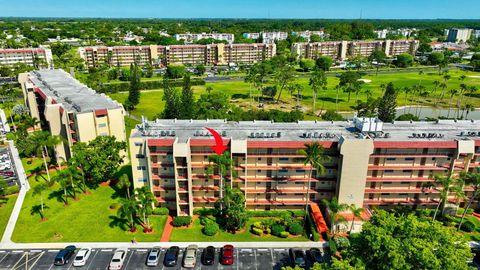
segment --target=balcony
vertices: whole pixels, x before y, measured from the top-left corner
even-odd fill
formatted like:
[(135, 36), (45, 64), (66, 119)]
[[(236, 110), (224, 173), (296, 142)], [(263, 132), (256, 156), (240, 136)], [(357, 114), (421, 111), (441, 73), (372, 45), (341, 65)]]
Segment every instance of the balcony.
[(211, 197), (193, 197), (193, 202), (201, 203), (205, 203), (216, 202), (217, 200), (217, 198)]
[(410, 154), (406, 153), (384, 153), (380, 154), (371, 154), (370, 157), (377, 158), (398, 157), (403, 158), (401, 157), (426, 158), (436, 157), (443, 158), (447, 158), (450, 156), (446, 153), (430, 154), (418, 154), (414, 153)]
[(293, 152), (275, 153), (268, 153), (264, 152), (266, 153), (247, 153), (247, 156), (250, 157), (296, 157), (300, 158), (305, 156), (303, 155)]
[(438, 200), (422, 199), (424, 200), (416, 199), (408, 199), (404, 200), (400, 199), (401, 200), (395, 199), (385, 199), (381, 200), (369, 199), (365, 199), (364, 202), (365, 205), (372, 205), (391, 204), (406, 204), (410, 205), (417, 204), (425, 204), (434, 205), (438, 204)]
[(217, 186), (192, 186), (192, 190), (195, 191), (219, 191), (220, 188)]
[(393, 178), (385, 177), (367, 177), (366, 182), (432, 182), (435, 180), (434, 179), (426, 177), (391, 177)]
[(446, 171), (451, 167), (447, 165), (443, 166), (439, 166), (431, 165), (432, 166), (424, 165), (422, 166), (418, 165), (373, 165), (369, 164), (368, 167), (369, 170), (441, 170)]
[[(298, 193), (305, 194), (307, 193), (307, 189), (298, 188), (278, 189), (274, 189), (256, 188), (258, 189), (253, 188), (249, 188), (245, 189), (246, 188), (241, 188), (242, 191), (249, 193), (258, 193), (256, 194), (264, 193), (270, 193), (289, 194)], [(315, 194), (318, 193), (317, 189), (310, 189), (308, 192), (311, 194)], [(328, 190), (331, 191), (333, 190)]]
[(420, 194), (429, 193), (439, 193), (440, 191), (435, 189), (427, 188), (424, 189), (420, 188), (365, 188), (365, 193), (414, 193), (422, 193)]
[[(248, 199), (247, 198), (246, 203), (250, 205), (305, 205), (306, 201), (305, 200), (301, 200), (287, 199), (288, 200), (282, 199), (277, 200), (257, 199)], [(314, 201), (310, 200), (308, 204), (315, 204), (320, 202), (318, 201)]]
[(286, 176), (284, 177), (240, 177), (235, 181), (240, 182), (246, 181), (251, 182), (283, 182), (287, 181), (296, 182), (306, 182), (311, 181), (309, 182), (332, 181), (336, 181), (336, 178), (320, 178), (320, 179), (304, 177), (292, 177)]
[(152, 174), (152, 179), (173, 179), (176, 177), (173, 175), (162, 175)]

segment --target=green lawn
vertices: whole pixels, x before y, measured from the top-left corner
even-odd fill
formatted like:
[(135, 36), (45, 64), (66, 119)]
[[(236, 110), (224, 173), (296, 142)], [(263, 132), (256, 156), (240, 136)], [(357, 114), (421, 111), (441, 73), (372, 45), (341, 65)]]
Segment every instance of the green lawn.
[[(480, 220), (474, 216), (470, 215), (466, 215), (465, 218), (464, 222), (469, 221), (470, 221), (475, 224), (476, 230), (470, 233), (462, 231), (459, 232), (464, 235), (467, 241), (480, 241)], [(461, 219), (460, 217), (454, 217), (454, 220), (457, 222), (455, 223), (459, 223)], [(458, 226), (459, 225), (454, 226), (457, 228)]]
[(202, 233), (203, 226), (200, 224), (200, 220), (197, 218), (189, 228), (174, 228), (171, 235), (170, 240), (172, 242), (188, 242), (192, 241), (203, 242), (251, 242), (274, 241), (308, 241), (308, 239), (304, 236), (288, 238), (282, 238), (274, 236), (258, 236), (251, 233), (249, 229), (254, 222), (259, 221), (265, 218), (250, 218), (246, 226), (247, 229), (245, 231), (234, 234), (226, 232), (221, 230), (214, 236), (207, 236)]
[(15, 204), (18, 195), (11, 195), (13, 196), (4, 197), (0, 197), (0, 239), (2, 237), (11, 213)]
[[(101, 186), (94, 190), (90, 190), (91, 194), (85, 195), (80, 195), (78, 201), (74, 201), (69, 197), (70, 206), (64, 206), (58, 197), (62, 192), (58, 185), (55, 185), (44, 194), (46, 209), (46, 215), (47, 221), (41, 222), (38, 214), (31, 214), (32, 207), (40, 204), (40, 197), (32, 197), (32, 190), (27, 193), (12, 239), (14, 242), (91, 242), (114, 241), (130, 241), (135, 237), (137, 241), (147, 241), (152, 242), (160, 240), (166, 220), (166, 216), (159, 216), (151, 217), (151, 222), (154, 228), (154, 233), (150, 234), (144, 234), (141, 230), (140, 225), (138, 232), (133, 234), (121, 229), (123, 222), (116, 217), (116, 210), (111, 210), (109, 207), (112, 203), (117, 202), (120, 195), (112, 188), (108, 186)], [(31, 178), (30, 182), (33, 187), (37, 182)]]
[[(372, 81), (363, 85), (363, 90), (367, 89), (372, 90), (372, 97), (380, 97), (383, 93), (380, 85), (393, 82), (396, 87), (401, 88), (421, 83), (428, 91), (432, 91), (434, 88), (433, 82), (436, 80), (443, 81), (443, 78), (437, 72), (431, 71), (421, 75), (417, 72), (402, 72), (389, 74), (367, 75), (362, 78)], [(193, 88), (196, 98), (205, 92), (206, 87), (211, 87), (217, 91), (221, 91), (232, 97), (230, 102), (246, 109), (255, 108), (257, 104), (249, 97), (250, 91), (250, 85), (242, 81), (224, 81), (220, 82), (208, 83), (204, 86), (194, 86)], [(164, 105), (163, 96), (163, 90), (159, 89), (155, 90), (142, 91), (140, 102), (136, 110), (132, 111), (132, 114), (139, 117), (144, 115), (152, 119), (163, 110)], [(468, 72), (457, 70), (451, 70), (449, 74), (452, 78), (447, 82), (447, 86), (444, 101), (439, 103), (438, 106), (447, 107), (456, 104), (457, 96), (451, 98), (447, 91), (450, 89), (458, 89), (461, 82), (459, 78), (462, 74), (467, 76), (464, 83), (470, 86), (476, 86), (480, 89), (480, 72)], [(318, 95), (317, 110), (323, 109), (335, 109), (335, 104), (336, 92), (335, 87), (338, 83), (338, 78), (334, 77), (328, 77), (328, 84), (326, 92), (321, 91)], [(434, 105), (441, 93), (442, 89), (438, 88), (436, 92), (427, 97), (421, 98), (412, 95), (405, 104), (404, 94), (400, 93), (398, 97), (398, 106), (407, 105), (421, 105), (430, 106)], [(339, 90), (338, 107), (338, 111), (352, 111), (352, 106), (356, 105), (356, 99), (365, 100), (367, 95), (363, 92), (359, 93), (358, 98), (353, 92), (348, 102), (348, 94)], [(265, 102), (265, 109), (272, 109), (291, 110), (296, 104), (296, 97), (285, 91), (283, 91), (280, 104), (276, 104)], [(297, 82), (303, 86), (303, 97), (301, 101), (304, 111), (310, 111), (312, 108), (312, 92), (311, 88), (308, 84), (309, 78), (298, 78)], [(465, 98), (465, 103), (468, 102), (476, 107), (480, 107), (480, 95), (478, 91), (477, 93)], [(116, 93), (109, 95), (114, 99), (123, 103), (127, 97), (127, 93)], [(307, 116), (308, 120), (313, 117)], [(254, 96), (257, 95), (253, 89)]]

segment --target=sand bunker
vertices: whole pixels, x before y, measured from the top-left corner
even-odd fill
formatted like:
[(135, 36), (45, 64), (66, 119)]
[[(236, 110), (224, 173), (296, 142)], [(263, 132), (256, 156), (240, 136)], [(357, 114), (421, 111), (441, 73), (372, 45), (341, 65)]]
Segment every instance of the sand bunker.
[(371, 83), (372, 81), (368, 79), (360, 79), (357, 81), (361, 81), (365, 83)]

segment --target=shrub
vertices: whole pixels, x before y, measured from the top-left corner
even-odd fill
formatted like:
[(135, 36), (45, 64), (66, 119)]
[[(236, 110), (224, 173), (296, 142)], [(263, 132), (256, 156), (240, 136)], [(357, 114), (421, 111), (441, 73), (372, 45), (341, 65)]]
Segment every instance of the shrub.
[(19, 192), (19, 186), (15, 185), (11, 186), (10, 186), (5, 189), (5, 194), (3, 195), (8, 195), (15, 194)]
[(205, 235), (210, 236), (212, 236), (216, 234), (219, 230), (219, 225), (217, 223), (213, 222), (207, 222), (204, 227), (202, 231)]
[(116, 210), (120, 208), (121, 204), (117, 202), (110, 204), (109, 209), (114, 210)]
[(166, 207), (157, 207), (153, 209), (153, 215), (168, 215), (169, 213), (169, 209)]
[(285, 231), (285, 226), (281, 224), (274, 224), (273, 226), (272, 224), (271, 231), (272, 235), (279, 236), (280, 236), (281, 233)]
[(250, 217), (282, 217), (285, 215), (287, 215), (295, 217), (303, 217), (306, 211), (302, 210), (271, 210), (269, 211), (248, 211), (249, 218)]
[(339, 236), (335, 236), (333, 239), (336, 245), (337, 249), (341, 250), (344, 249), (348, 248), (350, 246), (350, 242), (348, 238)]
[(271, 228), (266, 228), (264, 231), (264, 233), (269, 234), (271, 234)]
[(252, 227), (256, 228), (261, 229), (263, 230), (264, 226), (264, 224), (260, 221), (256, 221), (258, 222), (254, 222), (252, 225)]
[(303, 227), (298, 223), (293, 223), (289, 226), (289, 230), (290, 234), (294, 235), (298, 235), (302, 234), (303, 230)]
[(289, 233), (285, 231), (283, 232), (281, 232), (279, 236), (279, 237), (283, 238), (287, 238), (289, 235)]
[(216, 214), (216, 209), (214, 208), (207, 208), (204, 207), (200, 208), (194, 208), (193, 210), (193, 214), (201, 216), (212, 216)]
[(252, 227), (251, 230), (252, 233), (256, 235), (262, 235), (263, 231), (264, 230), (254, 227)]
[(331, 253), (334, 254), (336, 253), (338, 249), (337, 248), (336, 242), (333, 240), (329, 240), (329, 248)]
[(462, 224), (460, 229), (466, 232), (473, 232), (476, 228), (475, 224), (472, 222), (468, 220), (463, 223)]
[(201, 225), (205, 225), (209, 223), (214, 223), (215, 221), (216, 220), (212, 217), (206, 216), (201, 216), (200, 219), (200, 223)]
[[(463, 215), (463, 214), (465, 210), (464, 208), (459, 207), (457, 211), (457, 215)], [(474, 210), (473, 208), (469, 208), (469, 210), (468, 208), (466, 214), (470, 215), (473, 214)]]
[(173, 225), (176, 227), (186, 226), (190, 224), (192, 221), (192, 217), (190, 216), (177, 216), (173, 218)]

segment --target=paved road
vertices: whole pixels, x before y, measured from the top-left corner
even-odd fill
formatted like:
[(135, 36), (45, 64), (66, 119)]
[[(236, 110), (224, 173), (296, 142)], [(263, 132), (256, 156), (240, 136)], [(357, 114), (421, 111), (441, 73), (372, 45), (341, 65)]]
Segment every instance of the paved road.
[[(0, 270), (18, 270), (22, 269), (43, 270), (57, 269), (102, 270), (107, 269), (111, 258), (114, 252), (114, 248), (109, 248), (103, 249), (93, 249), (91, 255), (84, 267), (73, 267), (72, 264), (73, 257), (67, 265), (63, 266), (53, 266), (52, 263), (59, 249), (15, 250), (0, 250)], [(287, 248), (239, 248), (235, 249), (234, 265), (228, 266), (218, 264), (221, 249), (217, 248), (215, 264), (211, 266), (204, 266), (200, 262), (202, 247), (197, 254), (197, 266), (193, 269), (204, 269), (208, 270), (212, 269), (258, 270), (271, 269), (278, 270), (282, 267), (291, 264)], [(184, 249), (180, 249), (179, 262), (176, 267), (166, 267), (162, 265), (165, 249), (162, 249), (161, 256), (161, 261), (157, 267), (153, 268), (145, 266), (145, 262), (149, 249), (137, 248), (139, 249), (130, 249), (125, 260), (123, 270), (132, 270), (161, 269), (170, 270), (184, 269), (181, 265)], [(324, 257), (327, 261), (327, 256)]]

